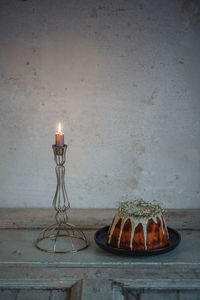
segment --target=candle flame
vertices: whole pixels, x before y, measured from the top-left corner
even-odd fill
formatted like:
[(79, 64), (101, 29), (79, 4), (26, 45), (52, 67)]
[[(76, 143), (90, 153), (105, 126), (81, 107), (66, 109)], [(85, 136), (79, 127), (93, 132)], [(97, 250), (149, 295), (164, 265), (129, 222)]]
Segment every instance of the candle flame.
[(58, 132), (61, 133), (61, 123), (59, 123), (58, 126)]

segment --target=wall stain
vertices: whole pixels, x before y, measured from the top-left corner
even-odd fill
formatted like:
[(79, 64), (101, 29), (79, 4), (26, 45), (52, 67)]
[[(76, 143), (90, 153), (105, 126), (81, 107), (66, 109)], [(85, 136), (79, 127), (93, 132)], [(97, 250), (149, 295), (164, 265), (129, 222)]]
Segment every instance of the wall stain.
[(159, 89), (155, 88), (152, 93), (151, 96), (144, 100), (141, 101), (144, 103), (150, 105), (154, 105), (154, 100), (157, 98), (158, 94), (158, 90)]
[(184, 64), (184, 58), (177, 58), (176, 61), (177, 64)]
[(13, 150), (16, 151), (16, 148), (14, 147), (9, 147), (9, 150)]
[(102, 10), (105, 9), (105, 6), (103, 6), (99, 5), (98, 8), (98, 9)]
[(138, 6), (140, 10), (141, 8), (141, 11), (144, 7), (142, 3), (139, 3)]
[(190, 7), (191, 0), (183, 0), (181, 7), (181, 11), (182, 13), (187, 12), (189, 11)]
[(199, 10), (200, 6), (200, 4), (199, 0), (183, 0), (182, 3), (181, 8), (181, 12), (183, 13), (187, 12), (191, 12), (191, 11), (195, 13), (196, 12)]
[[(138, 138), (138, 137), (133, 134), (130, 134), (130, 146), (133, 147), (135, 152), (137, 152), (137, 154), (141, 154), (145, 152), (145, 147), (143, 143), (141, 143), (141, 142)], [(142, 132), (141, 135), (143, 135)]]
[(104, 176), (105, 180), (103, 182), (107, 184), (110, 184), (110, 176), (106, 174)]
[(139, 144), (135, 142), (133, 142), (132, 145), (133, 148), (135, 148), (135, 151), (138, 153), (136, 154), (140, 154), (139, 155), (144, 153), (145, 151), (145, 147), (144, 146)]
[(98, 17), (97, 14), (96, 8), (93, 8), (90, 14), (90, 17), (95, 19), (96, 18)]
[(11, 80), (19, 80), (19, 78), (11, 77), (10, 77), (6, 80), (10, 81)]
[(145, 152), (145, 147), (144, 146), (140, 146), (138, 151), (139, 153), (140, 154), (141, 154)]
[(123, 8), (119, 8), (115, 10), (118, 12), (123, 12), (127, 10)]
[(181, 12), (185, 14), (187, 14), (187, 19), (185, 23), (185, 29), (187, 30), (189, 29), (191, 25), (195, 25), (199, 23), (200, 23), (200, 1), (198, 0), (183, 0), (182, 3), (181, 8)]
[(130, 181), (131, 185), (134, 189), (138, 186), (138, 182), (135, 178)]

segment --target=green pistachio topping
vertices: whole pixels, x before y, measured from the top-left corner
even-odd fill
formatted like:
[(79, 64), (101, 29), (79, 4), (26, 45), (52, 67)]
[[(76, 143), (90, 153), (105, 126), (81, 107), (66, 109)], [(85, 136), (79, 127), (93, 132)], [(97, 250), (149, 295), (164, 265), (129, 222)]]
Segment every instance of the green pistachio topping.
[(155, 200), (152, 202), (146, 202), (141, 198), (137, 198), (137, 199), (129, 201), (119, 202), (119, 211), (122, 215), (127, 216), (147, 217), (153, 217), (159, 214), (164, 212), (164, 210)]

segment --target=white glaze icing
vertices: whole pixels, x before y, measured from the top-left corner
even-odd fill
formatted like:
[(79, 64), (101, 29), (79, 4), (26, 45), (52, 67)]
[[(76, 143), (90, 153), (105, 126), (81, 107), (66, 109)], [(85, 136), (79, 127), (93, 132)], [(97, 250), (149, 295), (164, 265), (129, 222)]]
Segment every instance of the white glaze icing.
[(169, 234), (167, 228), (166, 222), (163, 216), (163, 221), (166, 229), (168, 240), (169, 238)]
[(131, 223), (132, 230), (131, 233), (130, 244), (130, 248), (132, 251), (132, 244), (134, 236), (136, 225), (135, 227), (136, 224), (132, 222)]
[(150, 218), (157, 224), (158, 220), (157, 222), (157, 216), (153, 217)]
[(108, 239), (108, 243), (112, 242), (111, 241), (112, 235), (115, 228), (115, 227), (120, 219), (121, 218), (118, 214), (117, 212), (115, 216), (114, 215), (114, 220), (112, 225), (111, 228), (110, 234)]
[(137, 219), (139, 218), (134, 217), (130, 217), (130, 221), (132, 225), (132, 229), (130, 243), (130, 248), (132, 251), (133, 245), (132, 246), (133, 242), (136, 226), (137, 227), (139, 224), (140, 222), (142, 225), (143, 226), (142, 222), (143, 223), (141, 218)]
[(145, 250), (147, 250), (147, 225), (148, 219), (143, 226), (144, 238), (144, 242)]
[(123, 218), (121, 223), (120, 232), (118, 240), (118, 248), (120, 248), (120, 245), (121, 237), (124, 225), (128, 218)]
[(160, 218), (159, 218), (161, 222), (161, 226), (163, 234), (163, 237), (165, 232), (164, 233), (164, 228), (163, 219), (161, 215)]
[(120, 219), (121, 218), (122, 220), (120, 228), (120, 232), (117, 243), (117, 246), (119, 249), (120, 245), (121, 236), (122, 234), (124, 225), (127, 220), (130, 219), (131, 225), (131, 230), (130, 247), (131, 251), (133, 249), (133, 245), (132, 245), (136, 228), (140, 222), (143, 228), (144, 238), (144, 242), (145, 250), (147, 250), (147, 224), (150, 219), (152, 219), (157, 225), (159, 219), (161, 223), (161, 226), (163, 234), (164, 236), (164, 225), (165, 225), (167, 233), (168, 235), (168, 233), (166, 225), (164, 218), (162, 218), (162, 214), (149, 218), (140, 217), (140, 218), (134, 216), (130, 217), (125, 217), (120, 215), (119, 211), (118, 211), (115, 216), (114, 219), (110, 232), (108, 239), (108, 243), (110, 243), (115, 227)]

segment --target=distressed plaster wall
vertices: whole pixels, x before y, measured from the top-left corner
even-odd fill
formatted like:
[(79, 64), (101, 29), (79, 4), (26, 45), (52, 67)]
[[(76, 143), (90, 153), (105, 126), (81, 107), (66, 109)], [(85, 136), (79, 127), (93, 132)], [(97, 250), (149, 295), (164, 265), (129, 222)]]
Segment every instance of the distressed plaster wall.
[(83, 1), (45, 0), (11, 1), (1, 0), (0, 7), (0, 207), (50, 207), (56, 184), (53, 156), (51, 146), (54, 142), (54, 135), (58, 121), (63, 123), (66, 142), (69, 146), (67, 156), (67, 188), (72, 207), (115, 207), (117, 201), (126, 196), (130, 199), (138, 195), (147, 200), (157, 199), (166, 207), (179, 208), (200, 207), (200, 162), (199, 158), (200, 142), (200, 86), (199, 82), (200, 54), (200, 2), (180, 0), (174, 1), (154, 0), (142, 1)]

